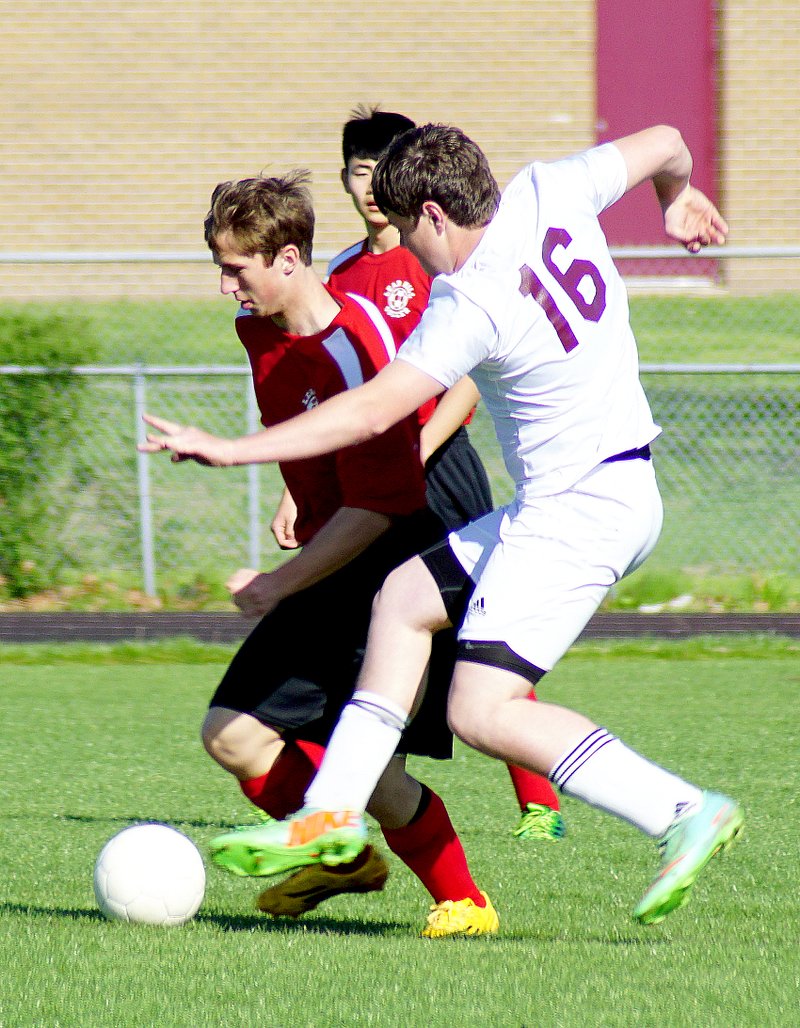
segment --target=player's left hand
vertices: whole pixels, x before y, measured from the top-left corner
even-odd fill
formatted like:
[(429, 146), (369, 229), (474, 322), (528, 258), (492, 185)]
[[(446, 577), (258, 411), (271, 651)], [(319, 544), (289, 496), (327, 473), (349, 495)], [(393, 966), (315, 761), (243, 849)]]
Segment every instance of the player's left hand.
[(279, 505), (271, 524), (271, 531), (277, 543), (281, 549), (288, 550), (298, 549), (300, 545), (294, 533), (294, 528), (297, 517), (297, 507), (288, 489), (284, 489)]
[(246, 617), (262, 617), (273, 610), (278, 604), (281, 598), (271, 587), (272, 580), (270, 575), (247, 568), (237, 570), (231, 575), (226, 584), (234, 603)]
[(140, 452), (151, 453), (171, 450), (173, 462), (192, 460), (207, 466), (223, 467), (232, 465), (233, 461), (230, 451), (230, 441), (210, 434), (194, 427), (184, 427), (162, 418), (144, 413), (143, 420), (162, 434), (148, 432), (145, 443), (140, 444), (136, 447)]
[(714, 205), (702, 192), (691, 185), (687, 186), (664, 210), (664, 222), (666, 234), (671, 238), (682, 243), (690, 253), (697, 253), (706, 245), (724, 245), (728, 234), (728, 226)]

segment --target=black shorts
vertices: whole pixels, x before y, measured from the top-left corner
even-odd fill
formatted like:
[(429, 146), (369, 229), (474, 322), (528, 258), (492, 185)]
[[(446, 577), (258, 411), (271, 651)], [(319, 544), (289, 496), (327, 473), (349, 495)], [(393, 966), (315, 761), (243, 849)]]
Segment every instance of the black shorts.
[[(347, 566), (313, 586), (284, 600), (258, 623), (237, 652), (211, 700), (210, 707), (221, 707), (247, 713), (284, 735), (326, 744), (342, 709), (351, 696), (364, 652), (373, 598), (389, 571), (443, 537), (444, 529), (439, 519), (427, 510), (401, 520)], [(455, 655), (455, 633), (438, 633), (426, 697), (417, 716), (402, 738), (398, 751), (442, 759), (452, 756), (452, 736), (446, 724), (446, 701)]]
[(458, 529), (467, 523), (483, 516), (493, 509), (491, 490), (486, 470), (471, 442), (466, 429), (462, 425), (428, 460), (425, 468), (428, 506), (441, 518), (448, 531)]

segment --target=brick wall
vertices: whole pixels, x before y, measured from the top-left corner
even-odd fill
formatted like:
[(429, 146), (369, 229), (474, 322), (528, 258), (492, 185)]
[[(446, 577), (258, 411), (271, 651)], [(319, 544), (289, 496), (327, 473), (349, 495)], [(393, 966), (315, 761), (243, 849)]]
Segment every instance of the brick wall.
[[(533, 155), (547, 159), (582, 148), (594, 141), (594, 0), (559, 5), (548, 2), (416, 2), (362, 5), (244, 0), (228, 6), (212, 0), (69, 0), (20, 0), (0, 6), (0, 164), (3, 168), (0, 216), (4, 230), (0, 251), (202, 251), (202, 222), (212, 188), (219, 180), (302, 165), (311, 169), (318, 216), (317, 252), (331, 252), (355, 240), (361, 225), (338, 184), (340, 126), (355, 102), (376, 102), (420, 120), (442, 120), (460, 125), (486, 149), (501, 185)], [(737, 243), (796, 243), (800, 237), (800, 213), (796, 204), (797, 74), (800, 10), (786, 0), (721, 4), (723, 197)], [(0, 298), (208, 295), (217, 280), (211, 265), (0, 265)]]
[[(800, 135), (800, 6), (793, 0), (720, 0), (721, 163), (723, 204), (731, 226), (730, 244), (749, 245), (800, 245), (800, 160), (798, 142)], [(774, 260), (731, 262), (727, 274), (728, 287), (737, 292), (757, 292), (783, 288), (797, 289), (796, 262)]]

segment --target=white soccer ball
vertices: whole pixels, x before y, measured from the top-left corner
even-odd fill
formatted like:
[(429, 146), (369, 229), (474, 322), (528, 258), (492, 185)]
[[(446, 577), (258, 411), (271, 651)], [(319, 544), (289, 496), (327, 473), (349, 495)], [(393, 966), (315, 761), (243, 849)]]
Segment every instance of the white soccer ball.
[(202, 858), (194, 843), (182, 833), (166, 824), (148, 823), (125, 828), (108, 841), (98, 856), (94, 871), (94, 891), (100, 910), (106, 917), (130, 922), (163, 925), (180, 925), (191, 919), (200, 907), (205, 891), (205, 870)]

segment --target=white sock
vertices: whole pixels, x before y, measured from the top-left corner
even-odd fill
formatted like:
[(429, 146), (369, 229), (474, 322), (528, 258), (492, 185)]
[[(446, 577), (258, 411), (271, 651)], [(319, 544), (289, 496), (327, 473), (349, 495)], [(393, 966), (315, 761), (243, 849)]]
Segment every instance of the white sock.
[(305, 795), (305, 806), (331, 811), (348, 810), (363, 812), (377, 784), (397, 746), (408, 719), (408, 713), (395, 703), (371, 692), (357, 690), (344, 708), (329, 742), (321, 765)]
[(702, 790), (652, 763), (626, 746), (603, 728), (598, 728), (561, 757), (548, 776), (562, 791), (626, 820), (647, 834), (656, 837), (660, 837), (677, 817), (702, 804)]

